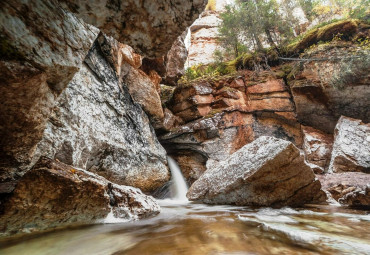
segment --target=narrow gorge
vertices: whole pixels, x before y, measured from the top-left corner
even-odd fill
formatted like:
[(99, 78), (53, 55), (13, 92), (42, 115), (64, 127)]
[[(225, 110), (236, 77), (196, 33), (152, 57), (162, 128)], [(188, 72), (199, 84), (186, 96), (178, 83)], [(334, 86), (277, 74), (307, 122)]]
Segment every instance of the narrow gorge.
[[(368, 9), (362, 16), (329, 20), (315, 26), (315, 19), (296, 22), (294, 34), (300, 32), (290, 43), (266, 47), (271, 40), (281, 42), (284, 35), (277, 22), (272, 29), (274, 37), (259, 36), (265, 48), (253, 51), (253, 43), (244, 38), (242, 50), (234, 57), (223, 45), (221, 27), (225, 22), (225, 15), (239, 4), (245, 7), (248, 1), (164, 0), (147, 1), (9, 0), (0, 6), (0, 254), (7, 254), (251, 254), (370, 254), (370, 22)], [(287, 1), (263, 1), (282, 4)]]

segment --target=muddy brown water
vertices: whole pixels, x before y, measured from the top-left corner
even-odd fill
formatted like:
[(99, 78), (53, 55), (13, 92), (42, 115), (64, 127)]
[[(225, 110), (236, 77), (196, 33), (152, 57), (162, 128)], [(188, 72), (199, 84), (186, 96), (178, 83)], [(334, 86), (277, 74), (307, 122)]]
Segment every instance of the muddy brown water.
[(54, 255), (65, 254), (69, 255), (94, 254), (126, 254), (130, 255), (161, 254), (165, 255), (178, 254), (223, 254), (227, 255), (262, 254), (370, 254), (370, 211), (351, 210), (333, 206), (303, 208), (299, 209), (285, 208), (280, 209), (227, 206), (209, 206), (200, 204), (186, 203), (178, 204), (172, 201), (160, 201), (162, 212), (153, 218), (132, 222), (108, 224), (99, 224), (77, 228), (60, 230), (35, 236), (30, 235), (12, 240), (0, 241), (0, 255), (37, 255), (50, 254)]

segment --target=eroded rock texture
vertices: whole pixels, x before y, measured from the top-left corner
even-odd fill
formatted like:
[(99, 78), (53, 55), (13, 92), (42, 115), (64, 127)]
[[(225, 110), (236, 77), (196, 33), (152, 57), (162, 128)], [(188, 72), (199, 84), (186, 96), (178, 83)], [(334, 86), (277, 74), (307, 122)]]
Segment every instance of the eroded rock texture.
[[(125, 81), (133, 83), (126, 85), (117, 75), (115, 67), (121, 67), (128, 64), (123, 57), (119, 58), (115, 55), (111, 55), (112, 51), (108, 44), (111, 39), (100, 35), (87, 56), (81, 69), (60, 96), (57, 103), (47, 124), (41, 140), (38, 144), (34, 158), (35, 162), (42, 155), (57, 159), (61, 161), (99, 174), (111, 181), (117, 183), (137, 187), (146, 192), (151, 192), (163, 185), (169, 178), (169, 173), (166, 163), (166, 152), (159, 143), (151, 126), (148, 117), (142, 109), (132, 98), (127, 87), (136, 85), (135, 80)], [(115, 59), (121, 59), (122, 63), (111, 62)], [(130, 70), (135, 69), (131, 65)]]
[(97, 27), (106, 34), (112, 36), (119, 41), (133, 47), (139, 54), (150, 57), (159, 57), (165, 55), (178, 36), (189, 26), (190, 26), (203, 10), (207, 2), (206, 0), (202, 0), (180, 1), (176, 0), (154, 1), (141, 1), (137, 0), (121, 1), (113, 1), (109, 0), (99, 1), (90, 1), (64, 0), (60, 3), (88, 23)]
[(334, 142), (332, 155), (328, 172), (358, 172), (356, 171), (370, 172), (370, 124), (366, 124), (359, 120), (342, 116), (339, 120), (335, 128), (334, 135)]
[[(22, 168), (31, 161), (37, 144), (40, 140), (48, 118), (55, 104), (57, 98), (79, 69), (86, 55), (97, 35), (98, 30), (77, 19), (74, 15), (62, 9), (56, 1), (30, 0), (32, 1), (7, 1), (3, 3), (0, 12), (1, 49), (0, 68), (0, 182), (10, 182), (18, 177), (28, 168)], [(0, 184), (0, 193), (11, 191), (13, 185)]]
[(215, 50), (219, 50), (219, 44), (218, 39), (219, 37), (218, 28), (221, 23), (218, 12), (212, 11), (204, 11), (201, 15), (193, 24), (190, 28), (191, 37), (190, 48), (189, 46), (188, 65), (191, 66), (201, 64), (208, 64), (214, 61), (214, 54)]
[(276, 138), (263, 136), (251, 143), (246, 145), (213, 168), (206, 171), (190, 188), (187, 196), (190, 200), (213, 204), (259, 205), (260, 206), (298, 206), (307, 203), (317, 203), (324, 202), (326, 197), (321, 188), (320, 182), (316, 180), (313, 171), (304, 162), (304, 158), (300, 154), (299, 150), (290, 142)]
[(184, 171), (189, 183), (193, 182), (199, 173), (223, 160), (246, 144), (251, 142), (263, 135), (267, 135), (292, 141), (298, 146), (302, 146), (302, 137), (300, 124), (295, 117), (294, 105), (288, 89), (282, 79), (263, 73), (257, 76), (251, 72), (246, 72), (243, 76), (206, 81), (198, 81), (182, 86), (178, 86), (172, 94), (168, 92), (169, 98), (161, 96), (166, 101), (166, 105), (176, 117), (182, 119), (185, 123), (178, 122), (165, 134), (160, 136), (160, 140), (172, 156), (177, 159), (181, 159), (180, 165)]
[(322, 188), (330, 192), (333, 198), (341, 203), (341, 204), (351, 206), (357, 207), (366, 206), (370, 206), (370, 194), (369, 189), (370, 179), (370, 175), (368, 174), (357, 172), (344, 172), (342, 173), (335, 173), (323, 175), (319, 175), (318, 177), (322, 185)]
[(188, 50), (186, 49), (185, 42), (184, 42), (187, 32), (186, 30), (182, 35), (179, 36), (173, 44), (169, 52), (167, 53), (165, 61), (166, 67), (166, 71), (165, 78), (164, 82), (169, 85), (176, 86), (178, 80), (184, 75), (185, 71), (185, 63), (187, 59), (188, 55)]
[(367, 66), (369, 60), (364, 60), (364, 56), (358, 59), (350, 59), (354, 56), (361, 56), (357, 47), (350, 44), (344, 44), (339, 47), (318, 48), (313, 52), (303, 55), (302, 58), (312, 58), (323, 59), (323, 61), (311, 61), (303, 63), (298, 71), (293, 71), (289, 82), (296, 106), (296, 111), (300, 122), (305, 125), (310, 126), (328, 133), (333, 133), (336, 123), (341, 115), (363, 120), (366, 123), (370, 122), (370, 88), (370, 80)]
[(323, 173), (329, 166), (331, 155), (333, 143), (333, 135), (325, 133), (319, 130), (312, 128), (313, 127), (302, 126), (303, 138), (304, 143), (303, 144), (303, 148), (305, 156), (306, 161), (317, 166), (318, 172), (314, 173)]
[(18, 184), (12, 195), (5, 205), (5, 210), (0, 219), (0, 223), (1, 235), (7, 235), (22, 232), (29, 232), (53, 228), (73, 223), (78, 224), (94, 223), (98, 220), (104, 219), (109, 213), (113, 213), (114, 217), (130, 220), (138, 219), (150, 216), (159, 213), (160, 209), (154, 198), (145, 195), (138, 189), (114, 184), (99, 176), (83, 170), (46, 158), (41, 158), (37, 164), (31, 170), (26, 173)]

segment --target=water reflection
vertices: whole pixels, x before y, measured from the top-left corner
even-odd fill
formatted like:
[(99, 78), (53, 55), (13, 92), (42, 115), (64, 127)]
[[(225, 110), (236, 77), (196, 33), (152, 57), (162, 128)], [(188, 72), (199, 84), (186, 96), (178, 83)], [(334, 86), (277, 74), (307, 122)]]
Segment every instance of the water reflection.
[(370, 254), (370, 216), (368, 211), (352, 211), (337, 207), (313, 208), (296, 210), (289, 208), (278, 209), (223, 206), (208, 206), (190, 203), (179, 204), (169, 201), (161, 201), (162, 213), (151, 219), (130, 223), (104, 224), (75, 229), (64, 230), (26, 239), (19, 239), (10, 241), (0, 241), (0, 254), (6, 255), (25, 254), (29, 255), (56, 254), (116, 254), (144, 254), (246, 254)]

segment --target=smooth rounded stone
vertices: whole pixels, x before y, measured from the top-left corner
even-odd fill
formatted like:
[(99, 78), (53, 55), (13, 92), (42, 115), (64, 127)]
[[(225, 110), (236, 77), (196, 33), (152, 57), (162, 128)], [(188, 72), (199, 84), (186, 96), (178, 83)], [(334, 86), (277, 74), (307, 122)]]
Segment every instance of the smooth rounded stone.
[(336, 172), (370, 172), (370, 123), (366, 124), (360, 120), (347, 117), (341, 116), (335, 128), (334, 135), (334, 141), (332, 155), (328, 171), (329, 173)]
[(32, 170), (28, 171), (19, 182), (12, 195), (4, 206), (4, 212), (0, 218), (0, 235), (4, 236), (19, 233), (26, 233), (64, 226), (72, 224), (80, 224), (93, 223), (106, 218), (111, 212), (114, 217), (127, 220), (134, 220), (147, 217), (159, 213), (160, 208), (154, 198), (143, 194), (140, 190), (132, 187), (118, 185), (110, 182), (104, 178), (81, 169), (75, 168), (57, 161), (42, 157)]
[(321, 189), (321, 184), (316, 178), (311, 168), (304, 163), (304, 158), (300, 153), (299, 149), (290, 142), (272, 137), (262, 136), (251, 143), (246, 145), (213, 168), (207, 170), (190, 188), (187, 194), (188, 200), (202, 202), (212, 204), (226, 204), (247, 205), (270, 206), (300, 206), (307, 203), (323, 203), (326, 199), (326, 195)]
[(140, 54), (149, 57), (159, 57), (165, 55), (171, 47), (172, 44), (181, 33), (197, 19), (199, 15), (204, 9), (207, 2), (206, 0), (177, 1), (169, 0), (160, 0), (142, 1), (136, 0), (114, 1), (102, 0), (96, 1), (64, 0), (60, 1), (61, 5), (75, 14), (86, 22), (97, 27), (106, 34), (112, 36), (117, 40), (131, 46)]

